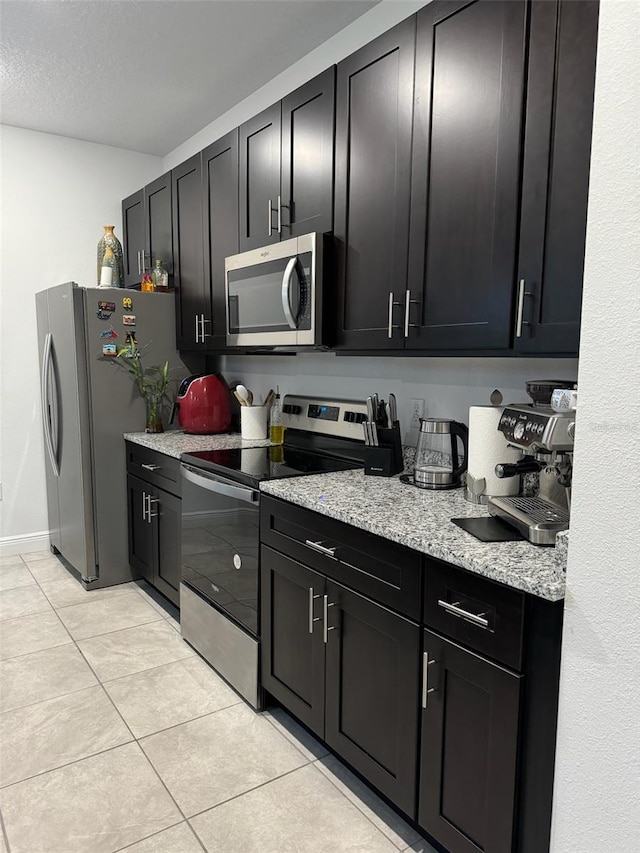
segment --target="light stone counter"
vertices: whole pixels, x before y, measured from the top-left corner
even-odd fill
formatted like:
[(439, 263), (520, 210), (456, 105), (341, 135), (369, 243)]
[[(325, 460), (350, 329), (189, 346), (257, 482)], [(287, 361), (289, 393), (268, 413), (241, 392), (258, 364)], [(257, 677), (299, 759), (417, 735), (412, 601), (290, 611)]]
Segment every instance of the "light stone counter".
[(214, 435), (198, 435), (186, 434), (180, 430), (155, 434), (143, 432), (129, 433), (124, 434), (125, 439), (169, 456), (179, 459), (183, 453), (203, 451), (265, 446), (270, 446), (270, 440), (243, 440), (239, 433), (229, 433)]
[(426, 491), (400, 482), (399, 478), (367, 477), (361, 470), (349, 471), (268, 481), (259, 485), (263, 492), (307, 508), (514, 588), (551, 601), (563, 599), (565, 591), (566, 538), (560, 548), (535, 546), (525, 541), (483, 543), (451, 522), (450, 518), (487, 516), (486, 508), (465, 501), (462, 489), (446, 491)]

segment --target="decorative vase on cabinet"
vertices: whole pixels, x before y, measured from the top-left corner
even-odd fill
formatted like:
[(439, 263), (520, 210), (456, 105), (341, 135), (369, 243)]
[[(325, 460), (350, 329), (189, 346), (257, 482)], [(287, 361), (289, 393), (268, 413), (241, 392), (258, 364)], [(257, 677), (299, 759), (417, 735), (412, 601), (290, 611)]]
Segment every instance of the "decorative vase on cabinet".
[(104, 225), (104, 233), (98, 244), (97, 251), (97, 281), (99, 286), (101, 281), (101, 270), (107, 248), (110, 248), (113, 253), (115, 260), (111, 285), (113, 287), (124, 287), (124, 265), (122, 245), (114, 233), (115, 226), (111, 225)]

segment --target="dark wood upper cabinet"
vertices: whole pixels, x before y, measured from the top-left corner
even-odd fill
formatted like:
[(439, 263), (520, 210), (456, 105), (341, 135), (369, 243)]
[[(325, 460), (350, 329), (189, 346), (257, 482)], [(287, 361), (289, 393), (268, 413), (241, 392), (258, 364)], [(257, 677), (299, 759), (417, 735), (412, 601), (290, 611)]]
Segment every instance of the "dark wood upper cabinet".
[(241, 252), (279, 241), (278, 225), (275, 214), (280, 192), (281, 105), (279, 101), (239, 128), (240, 193), (239, 214), (239, 242)]
[(281, 240), (316, 231), (320, 233), (330, 232), (333, 226), (334, 132), (335, 126), (335, 65), (324, 72), (282, 100), (281, 215), (282, 229)]
[(171, 174), (167, 173), (132, 195), (122, 201), (123, 245), (125, 276), (125, 287), (130, 288), (140, 286), (143, 273), (150, 273), (156, 258), (161, 259), (165, 268), (171, 276), (173, 272), (173, 246), (171, 190)]
[(521, 677), (429, 631), (424, 631), (421, 768), (418, 823), (451, 853), (512, 853), (515, 823), (518, 735)]
[(206, 148), (202, 154), (203, 188), (205, 289), (206, 295), (203, 311), (210, 324), (205, 322), (206, 343), (208, 349), (220, 349), (226, 347), (225, 266), (225, 258), (239, 252), (238, 227), (238, 130), (236, 129)]
[(415, 44), (415, 16), (381, 36), (339, 64), (337, 68), (336, 99), (336, 177), (334, 225), (337, 271), (337, 290), (336, 347), (340, 348), (377, 350), (401, 346), (399, 332), (406, 288), (410, 193), (411, 146)]
[(512, 307), (518, 231), (519, 179), (526, 49), (526, 0), (475, 0), (463, 2), (434, 1), (418, 13), (410, 250), (406, 323), (404, 331), (407, 347), (442, 350), (471, 349), (505, 349), (510, 347)]
[(598, 17), (598, 3), (594, 0), (533, 0), (531, 12), (530, 50), (522, 193), (521, 235), (518, 263), (518, 296), (515, 350), (521, 352), (577, 353), (579, 342), (593, 106)]
[(177, 345), (180, 350), (204, 350), (206, 344), (201, 320), (206, 299), (206, 292), (204, 284), (202, 178), (201, 154), (197, 154), (172, 171), (173, 232), (174, 252), (174, 278), (177, 295), (176, 307)]
[(239, 237), (240, 250), (244, 251), (313, 231), (331, 231), (333, 216), (333, 160), (335, 69), (332, 67), (240, 127), (240, 141), (239, 170), (240, 174)]

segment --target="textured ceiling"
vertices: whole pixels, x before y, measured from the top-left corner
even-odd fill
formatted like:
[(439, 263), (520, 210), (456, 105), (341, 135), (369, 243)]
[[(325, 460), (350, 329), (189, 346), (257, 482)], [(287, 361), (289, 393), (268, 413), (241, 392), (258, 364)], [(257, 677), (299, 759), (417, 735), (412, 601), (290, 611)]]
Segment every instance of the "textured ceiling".
[(163, 156), (371, 8), (380, 0), (0, 0), (0, 32), (1, 86), (0, 119), (2, 123)]

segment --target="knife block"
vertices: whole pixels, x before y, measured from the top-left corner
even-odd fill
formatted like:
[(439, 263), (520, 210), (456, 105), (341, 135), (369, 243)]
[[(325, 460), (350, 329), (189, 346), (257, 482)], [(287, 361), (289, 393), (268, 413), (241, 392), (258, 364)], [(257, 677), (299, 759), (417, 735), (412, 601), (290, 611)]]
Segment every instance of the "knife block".
[(380, 446), (369, 446), (365, 448), (364, 460), (365, 464), (365, 475), (389, 477), (403, 472), (403, 458), (399, 422), (395, 422), (392, 428), (378, 428), (377, 433)]

